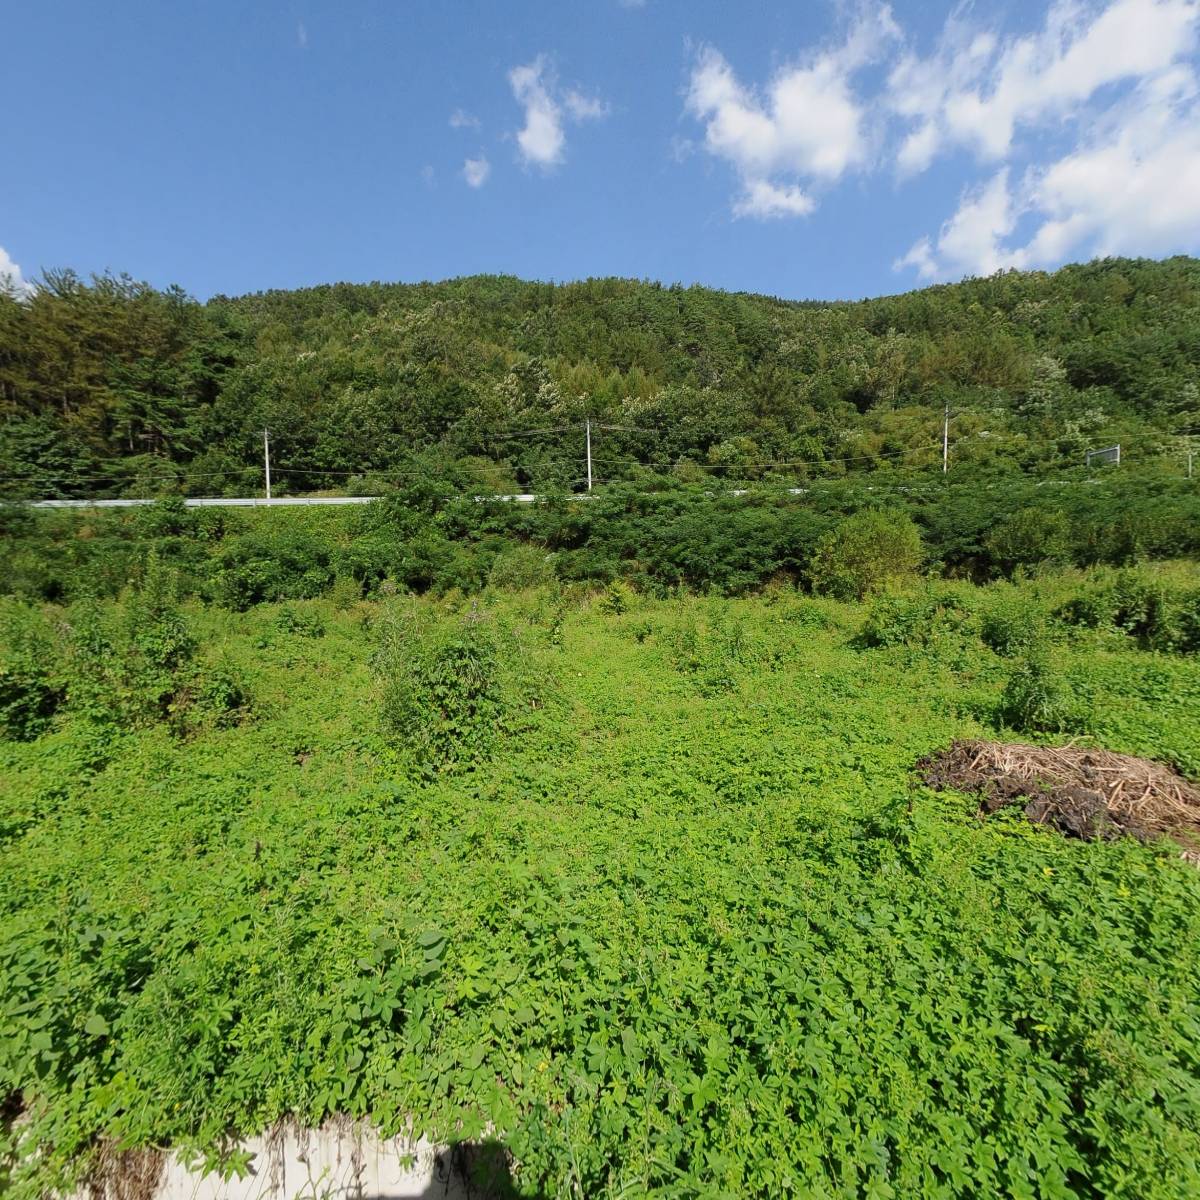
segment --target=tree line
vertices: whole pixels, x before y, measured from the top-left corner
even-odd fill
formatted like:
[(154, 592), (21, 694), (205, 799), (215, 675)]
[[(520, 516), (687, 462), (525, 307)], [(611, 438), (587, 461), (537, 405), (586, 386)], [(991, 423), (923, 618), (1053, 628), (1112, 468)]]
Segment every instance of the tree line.
[(974, 478), (1043, 475), (1079, 466), (1086, 448), (1120, 441), (1127, 459), (1179, 465), (1188, 431), (1200, 431), (1200, 260), (1180, 256), (1166, 261), (1107, 259), (1047, 272), (1013, 272), (854, 303), (790, 302), (761, 296), (614, 278), (556, 285), (488, 275), (438, 283), (333, 285), (196, 302), (182, 291), (107, 275), (85, 280), (70, 270), (48, 271), (29, 295), (0, 291), (0, 494), (11, 496), (143, 496), (253, 493), (262, 487), (261, 430), (271, 429), (275, 486), (282, 492), (385, 490), (426, 478), (453, 479), (463, 491), (578, 491), (584, 473), (582, 421), (594, 420), (594, 474), (600, 481), (633, 481), (649, 470), (685, 483), (778, 481), (794, 484), (863, 475), (898, 483), (940, 465), (941, 416), (950, 410), (953, 469)]

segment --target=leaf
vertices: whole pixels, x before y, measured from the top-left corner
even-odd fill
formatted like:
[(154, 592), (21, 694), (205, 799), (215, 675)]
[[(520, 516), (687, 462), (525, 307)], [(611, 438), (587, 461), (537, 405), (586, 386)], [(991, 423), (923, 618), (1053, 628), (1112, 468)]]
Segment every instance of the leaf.
[(94, 1037), (98, 1037), (107, 1036), (110, 1032), (110, 1026), (103, 1016), (97, 1013), (93, 1013), (88, 1019), (84, 1026), (84, 1031), (88, 1034)]
[(640, 1058), (640, 1050), (635, 1032), (632, 1027), (626, 1026), (621, 1031), (621, 1042), (625, 1057), (636, 1063)]

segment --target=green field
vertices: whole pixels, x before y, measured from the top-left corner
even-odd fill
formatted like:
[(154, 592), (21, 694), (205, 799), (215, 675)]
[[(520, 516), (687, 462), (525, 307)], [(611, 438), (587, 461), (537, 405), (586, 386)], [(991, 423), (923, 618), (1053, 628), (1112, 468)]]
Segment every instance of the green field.
[[(1075, 843), (1009, 814), (978, 820), (975, 799), (917, 786), (913, 763), (957, 736), (996, 735), (998, 706), (1032, 621), (1061, 698), (1064, 727), (1109, 748), (1158, 757), (1200, 776), (1200, 657), (1144, 649), (1123, 632), (1062, 625), (1049, 616), (1091, 584), (1078, 574), (1013, 585), (930, 584), (873, 605), (841, 604), (777, 587), (754, 599), (666, 598), (556, 586), (462, 597), (307, 600), (235, 611), (135, 597), (65, 609), (12, 604), (4, 618), (55, 663), (46, 683), (71, 698), (20, 739), (0, 742), (0, 1090), (8, 1096), (6, 1188), (29, 1197), (84, 1167), (96, 1138), (218, 1151), (225, 1134), (258, 1131), (288, 1113), (310, 1123), (337, 1112), (451, 1139), (496, 1138), (511, 1152), (518, 1195), (1189, 1197), (1200, 1194), (1200, 874), (1168, 849), (1130, 842)], [(113, 658), (140, 644), (138, 671)], [(1195, 586), (1194, 567), (1166, 574)]]

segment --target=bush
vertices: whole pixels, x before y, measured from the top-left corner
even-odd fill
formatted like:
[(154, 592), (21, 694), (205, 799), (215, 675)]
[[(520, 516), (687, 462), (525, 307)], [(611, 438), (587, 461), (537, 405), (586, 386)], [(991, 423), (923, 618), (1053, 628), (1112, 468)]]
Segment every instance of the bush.
[(293, 528), (278, 527), (224, 541), (214, 558), (207, 590), (211, 598), (223, 606), (240, 611), (262, 602), (315, 598), (327, 590), (334, 580), (330, 548), (308, 527), (297, 525)]
[(922, 544), (918, 528), (906, 514), (889, 514), (876, 510), (866, 510), (848, 517), (820, 539), (809, 565), (809, 577), (814, 590), (845, 600), (860, 599), (879, 590), (887, 583), (913, 576), (922, 562)]
[(1069, 562), (1071, 557), (1071, 526), (1066, 516), (1059, 511), (1034, 508), (1021, 508), (1004, 518), (986, 538), (986, 545), (994, 563), (1007, 574), (1012, 574), (1017, 568)]
[(993, 598), (980, 614), (980, 636), (985, 645), (1002, 656), (1011, 656), (1031, 650), (1045, 641), (1049, 633), (1043, 613), (1026, 599), (1012, 594)]
[(1175, 648), (1182, 653), (1200, 653), (1200, 589), (1190, 589), (1181, 593), (1177, 600), (1174, 622), (1175, 628)]
[(219, 729), (231, 728), (245, 721), (251, 713), (252, 702), (249, 685), (244, 672), (227, 660), (219, 660), (212, 663), (199, 665), (186, 689), (185, 703), (180, 705), (176, 715), (178, 731), (185, 733), (209, 723)]
[(721, 614), (704, 626), (699, 623), (694, 611), (688, 610), (667, 634), (667, 643), (673, 664), (679, 672), (692, 676), (701, 695), (715, 695), (737, 689), (742, 669), (764, 663), (766, 656), (763, 645), (742, 619)]
[(837, 619), (822, 602), (808, 598), (800, 598), (781, 605), (779, 612), (780, 619), (800, 629), (811, 630), (826, 630), (834, 627)]
[(1114, 602), (1111, 588), (1107, 586), (1092, 586), (1085, 589), (1062, 605), (1054, 614), (1057, 619), (1070, 626), (1089, 629), (1102, 629), (1114, 625)]
[(14, 607), (0, 614), (0, 733), (13, 740), (27, 741), (36, 738), (47, 726), (57, 710), (63, 697), (63, 689), (52, 673), (53, 652), (50, 638), (38, 625), (33, 614)]
[(94, 601), (83, 601), (71, 610), (68, 698), (72, 706), (93, 720), (128, 727), (146, 725), (169, 716), (184, 685), (196, 643), (176, 600), (174, 576), (152, 556), (148, 561), (140, 585), (128, 594), (122, 608), (105, 611)]
[(471, 767), (490, 756), (504, 713), (497, 640), (487, 624), (473, 610), (465, 619), (448, 626), (426, 629), (412, 616), (387, 621), (374, 666), (384, 679), (383, 718), (385, 727), (414, 753), (419, 765), (428, 773)]
[(520, 590), (539, 587), (553, 582), (555, 575), (549, 554), (544, 549), (531, 545), (518, 545), (502, 551), (493, 561), (488, 576), (488, 584), (493, 587), (514, 590)]
[(601, 612), (611, 615), (620, 615), (629, 611), (633, 604), (634, 594), (629, 586), (617, 580), (610, 583), (601, 597), (598, 606)]
[(1160, 580), (1139, 569), (1126, 569), (1118, 572), (1112, 590), (1112, 621), (1116, 627), (1149, 648), (1168, 648), (1172, 640), (1169, 603), (1166, 589)]
[(875, 598), (871, 605), (857, 639), (859, 644), (871, 648), (881, 648), (903, 645), (920, 644), (927, 640), (936, 612), (935, 607), (924, 597), (901, 594), (890, 594)]
[(275, 617), (274, 628), (281, 633), (309, 638), (320, 638), (326, 634), (326, 625), (320, 614), (312, 611), (298, 610), (290, 605), (284, 605)]
[(968, 627), (972, 614), (960, 598), (947, 589), (932, 585), (919, 593), (889, 593), (877, 597), (872, 601), (865, 621), (856, 639), (858, 646), (880, 648), (900, 645), (929, 646), (940, 636), (960, 634)]
[(1022, 660), (1010, 675), (996, 709), (996, 717), (1000, 723), (1016, 730), (1028, 732), (1056, 732), (1077, 731), (1085, 725), (1082, 706), (1072, 695), (1064, 678), (1057, 673), (1044, 655), (1035, 652)]

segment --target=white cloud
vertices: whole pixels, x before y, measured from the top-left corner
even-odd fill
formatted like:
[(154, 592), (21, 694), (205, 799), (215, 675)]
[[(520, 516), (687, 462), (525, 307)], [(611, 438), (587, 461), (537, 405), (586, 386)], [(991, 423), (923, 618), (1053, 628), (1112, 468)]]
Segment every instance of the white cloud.
[(304, 22), (299, 22), (297, 26), (297, 46), (301, 49), (306, 49), (308, 45), (308, 32)]
[(24, 281), (19, 265), (13, 261), (6, 250), (0, 245), (0, 291), (7, 287), (17, 295), (25, 295), (33, 292), (33, 285)]
[(1014, 231), (1019, 213), (1010, 191), (1007, 168), (1003, 168), (984, 184), (965, 192), (954, 215), (942, 225), (934, 247), (929, 238), (921, 238), (894, 267), (915, 266), (923, 278), (968, 274), (987, 275), (1005, 267), (1025, 265), (1023, 252), (1004, 249), (1004, 241)]
[(744, 192), (734, 204), (733, 213), (735, 217), (754, 217), (762, 219), (806, 215), (815, 207), (814, 201), (797, 185), (777, 185), (763, 179), (756, 179), (748, 182)]
[[(1146, 80), (1106, 110), (1091, 113), (1087, 136), (1047, 163), (1030, 166), (1011, 188), (1009, 167), (1002, 168), (985, 186), (964, 194), (954, 215), (943, 225), (936, 239), (920, 239), (894, 267), (914, 267), (922, 278), (946, 278), (965, 273), (986, 274), (1003, 267), (1056, 266), (1069, 259), (1105, 255), (1151, 255), (1200, 249), (1200, 87), (1190, 67), (1175, 65)], [(1014, 237), (1022, 220), (1025, 227), (1021, 237)]]
[(540, 55), (531, 63), (513, 68), (509, 73), (509, 81), (515, 98), (524, 109), (524, 126), (515, 134), (520, 154), (525, 163), (548, 169), (561, 163), (565, 153), (566, 139), (564, 124), (567, 119), (579, 121), (607, 116), (608, 106), (597, 98), (588, 97), (573, 89), (561, 92), (544, 56)]
[(482, 152), (478, 158), (466, 158), (462, 171), (466, 183), (471, 187), (477, 189), (483, 186), (490, 174), (490, 164), (486, 156)]
[[(840, 0), (859, 4), (858, 18), (841, 45), (814, 49), (780, 68), (762, 84), (743, 80), (717, 48), (702, 48), (691, 63), (684, 104), (703, 132), (694, 143), (674, 139), (673, 154), (681, 162), (693, 145), (729, 165), (737, 178), (732, 215), (761, 219), (802, 216), (813, 211), (822, 192), (852, 174), (894, 166), (899, 184), (955, 150), (957, 166), (973, 158), (983, 164), (981, 176), (966, 181), (948, 218), (914, 242), (892, 265), (927, 279), (989, 273), (1009, 267), (1055, 266), (1072, 257), (1200, 252), (1200, 0), (1052, 0), (1041, 9), (1032, 32), (1004, 36), (983, 22), (989, 8), (961, 2), (946, 20), (932, 52), (918, 54), (886, 6), (867, 7), (877, 0)], [(894, 55), (885, 79), (868, 91), (863, 67), (880, 63), (887, 51)]]
[(814, 203), (800, 188), (798, 179), (834, 182), (851, 169), (865, 165), (869, 157), (868, 114), (852, 89), (850, 75), (873, 60), (899, 33), (889, 8), (881, 6), (859, 20), (842, 46), (819, 53), (804, 63), (779, 70), (762, 91), (741, 84), (723, 55), (711, 47), (701, 50), (693, 66), (686, 98), (686, 110), (705, 125), (705, 149), (733, 165), (742, 183), (742, 198), (735, 203), (735, 214), (763, 216), (798, 215), (812, 210)]
[(1157, 254), (1200, 248), (1200, 108), (1195, 81), (1183, 71), (1172, 80), (1163, 79), (1141, 90), (1127, 112), (1114, 116), (1092, 139), (1044, 168), (1029, 173), (1028, 201), (1042, 219), (1025, 252), (1031, 261), (1050, 264), (1082, 251), (1101, 254)]
[(568, 89), (563, 96), (563, 103), (570, 115), (577, 121), (602, 118), (608, 115), (610, 110), (607, 103), (597, 98), (586, 96), (573, 89)]
[(456, 108), (452, 113), (449, 119), (449, 125), (453, 128), (460, 129), (464, 128), (477, 129), (481, 128), (481, 122), (477, 117), (461, 108)]
[(916, 269), (920, 278), (925, 279), (931, 279), (937, 276), (939, 269), (930, 238), (926, 236), (919, 239), (904, 256), (895, 260), (893, 264), (893, 269), (898, 271), (910, 266)]
[(1115, 0), (1102, 9), (1072, 0), (1058, 0), (1049, 9), (1040, 31), (1001, 42), (991, 32), (972, 30), (958, 14), (948, 20), (937, 50), (927, 59), (906, 53), (888, 77), (888, 101), (894, 112), (916, 124), (899, 149), (897, 164), (903, 174), (925, 170), (939, 151), (964, 144), (984, 158), (995, 160), (1008, 155), (1018, 129), (1086, 113), (1086, 103), (1109, 85), (1152, 77), (1189, 55), (1196, 46), (1200, 7), (1196, 0)]

